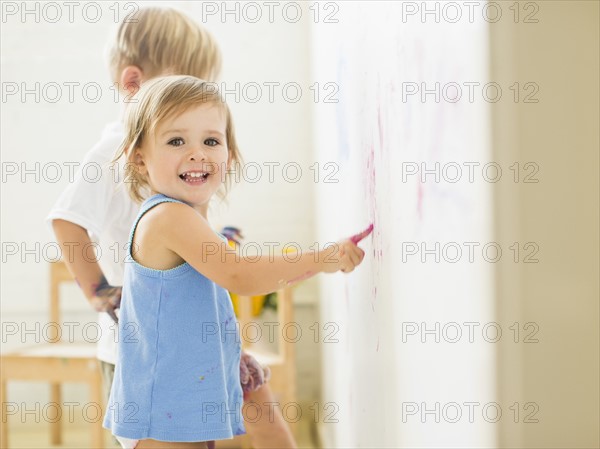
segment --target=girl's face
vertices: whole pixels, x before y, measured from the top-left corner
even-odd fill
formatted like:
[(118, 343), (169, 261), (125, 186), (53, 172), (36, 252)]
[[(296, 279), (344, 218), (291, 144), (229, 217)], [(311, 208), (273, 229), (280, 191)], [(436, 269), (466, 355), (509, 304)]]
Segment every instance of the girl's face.
[(206, 220), (209, 201), (225, 179), (224, 175), (230, 161), (226, 138), (226, 116), (223, 109), (213, 104), (204, 104), (188, 110), (181, 115), (165, 120), (156, 127), (154, 135), (150, 135), (140, 149), (136, 150), (136, 161), (141, 173), (147, 176), (152, 191), (180, 200), (194, 207)]

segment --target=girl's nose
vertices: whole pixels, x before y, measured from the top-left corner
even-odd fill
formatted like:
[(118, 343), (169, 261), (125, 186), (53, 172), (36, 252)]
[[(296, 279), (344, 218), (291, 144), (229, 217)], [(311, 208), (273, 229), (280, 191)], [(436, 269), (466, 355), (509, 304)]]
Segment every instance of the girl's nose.
[(190, 150), (189, 159), (192, 161), (199, 161), (206, 160), (206, 155), (204, 151), (199, 147), (197, 147)]

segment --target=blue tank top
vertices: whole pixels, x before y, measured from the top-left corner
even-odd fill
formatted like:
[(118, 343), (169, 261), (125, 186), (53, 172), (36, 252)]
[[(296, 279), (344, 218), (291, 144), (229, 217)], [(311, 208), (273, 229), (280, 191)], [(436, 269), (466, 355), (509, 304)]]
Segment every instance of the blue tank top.
[[(241, 410), (243, 399), (239, 375), (241, 344), (238, 328), (229, 293), (186, 263), (167, 270), (158, 270), (139, 265), (129, 254), (125, 269), (119, 323), (119, 351), (111, 393), (103, 424), (115, 435), (132, 439), (153, 439), (161, 441), (182, 442), (206, 441), (231, 438), (245, 432)], [(159, 194), (145, 200), (130, 232), (129, 243), (130, 248), (138, 222), (148, 210), (164, 202), (182, 202)]]

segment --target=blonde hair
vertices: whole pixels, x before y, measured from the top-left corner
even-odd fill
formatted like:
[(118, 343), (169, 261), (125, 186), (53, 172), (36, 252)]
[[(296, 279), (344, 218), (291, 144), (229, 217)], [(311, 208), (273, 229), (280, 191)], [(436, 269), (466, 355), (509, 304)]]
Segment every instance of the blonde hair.
[(112, 80), (118, 83), (121, 70), (130, 65), (138, 66), (143, 72), (146, 80), (166, 74), (193, 76), (211, 81), (217, 80), (221, 67), (221, 56), (219, 48), (211, 35), (185, 14), (173, 8), (143, 7), (125, 19), (119, 26), (115, 36), (108, 48), (108, 59)]
[(225, 114), (226, 122), (225, 136), (231, 163), (225, 175), (224, 190), (220, 189), (217, 193), (218, 198), (224, 199), (231, 187), (232, 179), (242, 163), (242, 158), (235, 139), (233, 123), (230, 111), (215, 83), (205, 81), (191, 76), (177, 75), (156, 78), (143, 84), (125, 113), (125, 136), (112, 162), (117, 162), (125, 156), (125, 182), (130, 195), (136, 202), (142, 202), (148, 194), (149, 187), (148, 178), (139, 172), (135, 159), (135, 153), (154, 132), (159, 124), (168, 119), (179, 115), (192, 108), (206, 104), (211, 104), (221, 108)]

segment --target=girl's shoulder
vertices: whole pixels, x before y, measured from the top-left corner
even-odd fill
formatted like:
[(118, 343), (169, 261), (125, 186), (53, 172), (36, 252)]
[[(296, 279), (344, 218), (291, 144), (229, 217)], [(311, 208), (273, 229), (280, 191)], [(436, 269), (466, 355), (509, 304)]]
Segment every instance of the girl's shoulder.
[(182, 220), (192, 220), (202, 218), (191, 206), (177, 200), (171, 201), (170, 199), (156, 198), (154, 201), (143, 204), (140, 210), (140, 222), (143, 221), (146, 226), (151, 225), (155, 227), (159, 226), (166, 231), (172, 230), (176, 228), (177, 223), (181, 223)]
[(185, 262), (182, 258), (169, 248), (169, 243), (179, 231), (178, 223), (195, 219), (196, 212), (189, 206), (184, 203), (168, 201), (159, 201), (151, 205), (141, 216), (133, 232), (133, 246), (134, 250), (133, 259), (142, 266), (156, 270), (168, 270), (178, 266)]

